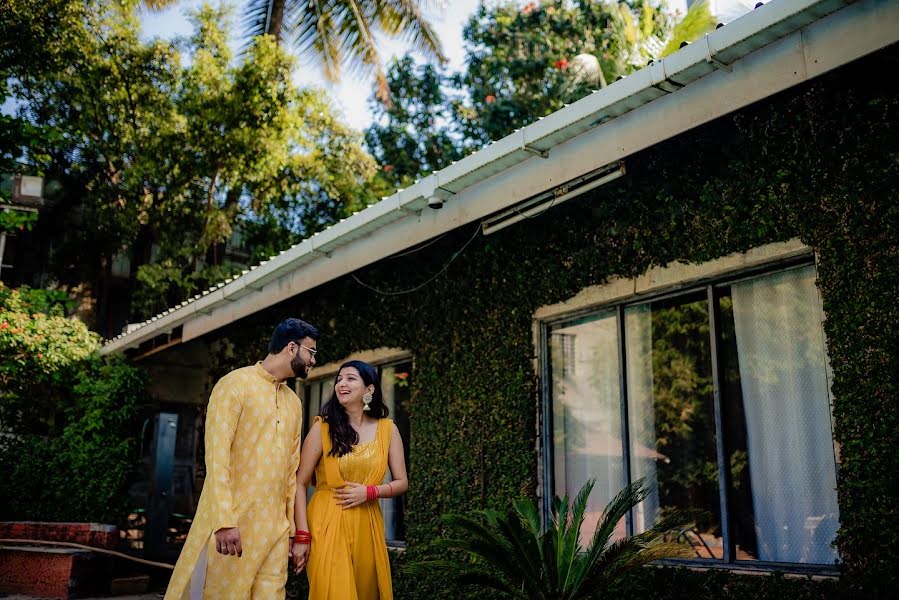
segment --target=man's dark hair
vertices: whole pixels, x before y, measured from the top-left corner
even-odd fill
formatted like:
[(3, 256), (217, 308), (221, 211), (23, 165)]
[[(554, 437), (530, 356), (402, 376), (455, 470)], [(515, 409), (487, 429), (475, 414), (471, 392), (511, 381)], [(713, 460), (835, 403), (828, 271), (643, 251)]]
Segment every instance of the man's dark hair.
[(298, 343), (307, 337), (317, 341), (319, 340), (320, 334), (316, 328), (308, 323), (296, 318), (287, 318), (278, 324), (273, 333), (268, 350), (269, 354), (277, 354), (281, 352), (285, 346), (292, 341)]

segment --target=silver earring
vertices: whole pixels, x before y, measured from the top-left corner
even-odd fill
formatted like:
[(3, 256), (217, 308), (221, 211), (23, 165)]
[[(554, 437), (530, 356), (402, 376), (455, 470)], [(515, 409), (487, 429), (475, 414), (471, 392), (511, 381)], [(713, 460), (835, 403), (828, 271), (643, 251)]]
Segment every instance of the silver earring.
[(369, 406), (372, 401), (373, 397), (371, 392), (367, 392), (363, 395), (362, 400), (364, 405), (363, 408), (364, 411), (370, 411), (370, 406)]

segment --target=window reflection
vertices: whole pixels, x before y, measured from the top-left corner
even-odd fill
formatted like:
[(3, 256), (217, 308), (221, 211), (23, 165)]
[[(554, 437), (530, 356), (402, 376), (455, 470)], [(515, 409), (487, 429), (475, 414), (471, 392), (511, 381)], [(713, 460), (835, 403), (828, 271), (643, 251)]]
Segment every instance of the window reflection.
[(699, 515), (694, 526), (674, 536), (680, 541), (691, 546), (693, 555), (699, 558), (723, 558), (714, 411), (714, 402), (707, 300), (702, 292), (672, 299), (629, 307), (625, 310), (627, 371), (631, 449), (631, 469), (633, 480), (644, 476), (652, 490), (649, 497), (634, 511), (634, 530), (639, 533), (651, 527), (668, 512), (674, 510), (695, 510)]

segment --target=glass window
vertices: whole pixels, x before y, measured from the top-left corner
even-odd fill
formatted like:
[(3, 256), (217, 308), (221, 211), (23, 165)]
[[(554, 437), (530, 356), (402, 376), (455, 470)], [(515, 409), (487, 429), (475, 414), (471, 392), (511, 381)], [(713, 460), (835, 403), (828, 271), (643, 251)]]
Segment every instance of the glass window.
[(590, 535), (606, 502), (629, 481), (645, 478), (652, 493), (631, 512), (630, 527), (635, 534), (646, 530), (672, 509), (698, 509), (702, 515), (691, 527), (673, 534), (696, 559), (718, 561), (762, 561), (775, 563), (832, 564), (838, 559), (832, 544), (839, 522), (836, 495), (836, 473), (823, 319), (813, 265), (800, 265), (776, 271), (715, 282), (676, 294), (600, 310), (594, 314), (548, 327), (552, 447), (549, 453), (548, 492), (573, 495), (588, 478), (597, 479), (583, 536)]
[(625, 308), (627, 372), (629, 407), (630, 449), (632, 479), (644, 477), (652, 493), (634, 512), (634, 529), (638, 534), (654, 525), (666, 512), (679, 509), (695, 509), (705, 516), (682, 534), (682, 541), (690, 544), (698, 558), (723, 558), (718, 480), (712, 366), (710, 345), (708, 303), (704, 293), (700, 292), (665, 300)]
[[(378, 369), (384, 400), (403, 440), (407, 469), (409, 468), (410, 423), (409, 415), (410, 391), (412, 372), (412, 359), (405, 359), (400, 361), (374, 366)], [(320, 414), (321, 408), (331, 397), (336, 378), (335, 374), (321, 379), (307, 381), (303, 387), (301, 396), (303, 401), (304, 415), (304, 435), (307, 433), (314, 417)], [(385, 527), (385, 535), (389, 545), (401, 545), (405, 537), (405, 525), (406, 495), (394, 498), (385, 498), (380, 500)], [(384, 482), (391, 480), (389, 468)]]
[[(622, 435), (619, 348), (616, 311), (606, 311), (588, 319), (553, 330), (549, 338), (552, 373), (559, 374), (553, 377), (553, 427), (555, 478), (555, 494), (573, 499), (588, 479), (597, 479), (589, 500), (582, 541), (586, 542), (602, 516), (602, 509), (625, 483)], [(626, 534), (623, 521), (616, 533), (619, 538)]]

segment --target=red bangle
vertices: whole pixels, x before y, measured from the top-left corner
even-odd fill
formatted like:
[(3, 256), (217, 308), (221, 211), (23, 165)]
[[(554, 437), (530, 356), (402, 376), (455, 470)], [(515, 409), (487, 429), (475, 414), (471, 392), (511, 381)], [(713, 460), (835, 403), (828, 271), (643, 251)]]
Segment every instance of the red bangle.
[(392, 488), (392, 482), (387, 482), (388, 487), (390, 491), (389, 492), (390, 496), (388, 497), (393, 497), (394, 494)]
[(307, 531), (297, 530), (294, 537), (294, 542), (301, 544), (310, 544), (312, 540), (311, 534)]
[(372, 501), (376, 500), (379, 496), (377, 486), (373, 485), (369, 485), (367, 488), (367, 500)]

